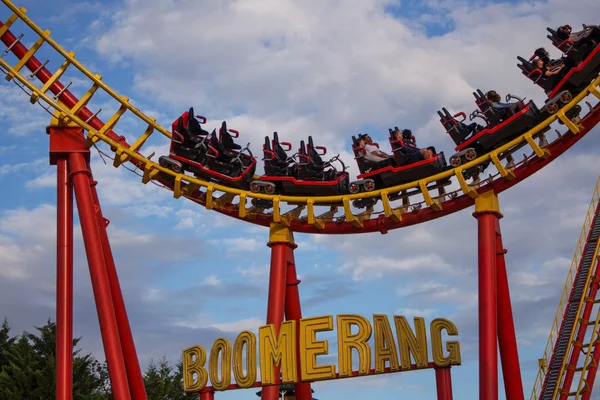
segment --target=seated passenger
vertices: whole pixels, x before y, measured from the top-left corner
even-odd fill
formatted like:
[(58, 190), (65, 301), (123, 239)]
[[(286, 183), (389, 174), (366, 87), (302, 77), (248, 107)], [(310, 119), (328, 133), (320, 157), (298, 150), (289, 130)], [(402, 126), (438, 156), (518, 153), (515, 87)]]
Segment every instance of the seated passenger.
[(378, 162), (387, 160), (394, 157), (380, 150), (378, 144), (373, 142), (371, 138), (368, 134), (360, 134), (359, 137), (359, 142), (361, 146), (365, 148), (365, 159), (372, 162)]
[(505, 113), (503, 118), (510, 116), (523, 109), (525, 106), (522, 101), (518, 101), (513, 103), (505, 103), (501, 102), (501, 97), (495, 90), (491, 90), (486, 93), (486, 98), (492, 102), (492, 106), (496, 109), (500, 111), (504, 111)]
[(409, 153), (413, 156), (409, 159), (408, 163), (412, 163), (432, 158), (436, 153), (435, 148), (431, 146), (427, 148), (419, 148), (413, 145), (416, 142), (414, 137), (409, 129), (405, 129), (401, 131), (396, 127), (393, 133), (394, 140), (400, 140), (402, 149), (405, 153)]
[(578, 32), (572, 32), (572, 28), (568, 25), (563, 25), (558, 28), (556, 32), (557, 37), (562, 40), (569, 40), (573, 42), (573, 44), (588, 43), (592, 42), (595, 46), (597, 43), (592, 39), (596, 38), (593, 36), (600, 34), (600, 29), (597, 25), (593, 25), (589, 26), (584, 25), (584, 29)]
[(553, 63), (545, 61), (543, 58), (537, 58), (530, 62), (533, 67), (542, 70), (542, 77), (552, 77), (558, 74), (565, 68), (565, 64), (559, 60), (557, 60)]

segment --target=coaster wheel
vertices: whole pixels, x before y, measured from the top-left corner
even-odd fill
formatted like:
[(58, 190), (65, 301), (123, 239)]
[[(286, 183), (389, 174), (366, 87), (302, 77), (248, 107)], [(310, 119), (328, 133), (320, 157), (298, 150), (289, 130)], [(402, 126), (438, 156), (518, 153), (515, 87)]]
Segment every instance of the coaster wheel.
[(451, 166), (455, 168), (461, 165), (462, 163), (461, 157), (459, 156), (454, 155), (450, 157), (449, 162)]
[(465, 155), (465, 159), (468, 161), (472, 161), (476, 159), (477, 158), (477, 154), (475, 150), (474, 149), (470, 149), (466, 151)]

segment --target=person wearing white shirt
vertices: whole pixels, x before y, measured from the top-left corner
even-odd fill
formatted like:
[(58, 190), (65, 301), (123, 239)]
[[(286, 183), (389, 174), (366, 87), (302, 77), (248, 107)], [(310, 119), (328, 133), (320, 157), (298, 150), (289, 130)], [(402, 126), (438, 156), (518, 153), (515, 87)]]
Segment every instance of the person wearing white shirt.
[(378, 145), (372, 142), (372, 140), (368, 134), (362, 134), (358, 136), (360, 141), (364, 140), (365, 158), (367, 160), (375, 163), (388, 160), (393, 157), (384, 152), (379, 149)]

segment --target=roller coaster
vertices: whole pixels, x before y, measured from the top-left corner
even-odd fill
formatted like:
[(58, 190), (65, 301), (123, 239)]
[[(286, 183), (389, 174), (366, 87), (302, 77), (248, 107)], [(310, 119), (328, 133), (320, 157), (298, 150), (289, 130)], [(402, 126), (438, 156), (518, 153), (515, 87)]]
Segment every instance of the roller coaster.
[[(542, 106), (513, 95), (506, 95), (507, 106), (495, 91), (474, 91), (476, 109), (468, 115), (443, 108), (438, 112), (441, 124), (457, 147), (450, 158), (432, 148), (418, 148), (410, 130), (389, 129), (391, 155), (374, 162), (370, 137), (352, 136), (352, 148), (360, 173), (353, 181), (339, 155), (324, 162), (328, 150), (309, 136), (291, 156), (293, 144), (280, 140), (278, 132), (266, 137), (262, 149), (265, 174), (256, 176), (257, 161), (248, 145), (243, 148), (234, 141), (242, 135), (223, 122), (218, 132), (205, 130), (206, 118), (195, 114), (193, 107), (175, 119), (169, 131), (130, 103), (60, 45), (26, 15), (26, 9), (2, 0), (13, 15), (0, 24), (0, 39), (6, 47), (0, 59), (1, 71), (36, 103), (54, 116), (46, 132), (50, 135), (50, 163), (57, 166), (58, 253), (57, 328), (57, 399), (70, 399), (72, 316), (72, 288), (64, 285), (72, 274), (72, 191), (76, 197), (113, 392), (116, 399), (147, 399), (114, 263), (90, 165), (90, 151), (103, 142), (112, 151), (113, 167), (126, 167), (141, 177), (142, 184), (155, 183), (173, 192), (174, 198), (186, 198), (205, 208), (245, 222), (270, 227), (271, 271), (266, 322), (278, 326), (284, 321), (302, 318), (293, 253), (293, 232), (320, 234), (382, 233), (431, 220), (474, 206), (479, 229), (480, 367), (480, 399), (498, 399), (497, 344), (500, 348), (507, 399), (524, 398), (499, 225), (500, 211), (497, 195), (531, 176), (572, 147), (600, 121), (600, 92), (600, 32), (597, 26), (587, 26), (574, 38), (570, 25), (548, 30), (551, 44), (564, 54), (559, 60), (551, 60), (545, 48), (538, 48), (530, 59), (518, 57), (521, 74), (545, 91), (547, 98)], [(600, 276), (598, 257), (600, 229), (600, 201), (597, 186), (589, 211), (534, 388), (530, 399), (590, 398), (599, 357), (598, 321), (591, 318)], [(131, 145), (115, 131), (126, 112), (148, 126)], [(78, 98), (61, 79), (69, 67), (77, 69), (92, 86)], [(155, 131), (170, 141), (169, 153), (158, 156), (142, 154), (143, 147)], [(117, 111), (104, 122), (88, 105), (98, 93), (107, 95)], [(436, 371), (438, 399), (452, 399), (449, 369)], [(62, 63), (53, 73), (35, 55), (44, 46)], [(17, 36), (10, 30), (18, 25), (37, 38), (29, 49), (23, 43), (24, 34)], [(311, 400), (310, 383), (295, 384), (297, 399)], [(277, 386), (263, 387), (262, 399), (277, 399)], [(215, 391), (208, 387), (198, 394), (202, 400), (214, 399)], [(516, 162), (515, 152), (527, 147), (532, 151)], [(576, 375), (580, 377), (579, 387), (571, 389)], [(557, 133), (554, 141), (547, 138), (552, 128)], [(486, 178), (481, 175), (490, 168), (495, 170)], [(591, 330), (592, 340), (582, 343)]]

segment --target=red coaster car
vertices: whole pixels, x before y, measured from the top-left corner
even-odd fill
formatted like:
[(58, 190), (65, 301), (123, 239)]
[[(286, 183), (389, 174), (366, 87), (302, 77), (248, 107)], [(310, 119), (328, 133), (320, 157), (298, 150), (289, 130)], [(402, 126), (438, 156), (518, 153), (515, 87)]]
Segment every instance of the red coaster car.
[[(492, 102), (478, 89), (474, 94), (479, 110), (475, 110), (470, 116), (471, 122), (476, 117), (482, 118), (487, 125), (484, 127), (475, 123), (465, 124), (466, 115), (463, 111), (453, 116), (444, 108), (438, 112), (442, 124), (457, 146), (455, 149), (456, 153), (450, 157), (449, 162), (453, 167), (457, 167), (497, 148), (523, 134), (537, 125), (542, 119), (540, 111), (532, 101), (528, 102), (523, 109), (512, 114), (505, 110), (494, 107)], [(522, 101), (514, 96), (506, 95), (507, 102), (512, 98)]]
[[(391, 128), (389, 140), (394, 154), (394, 158), (375, 163), (365, 158), (366, 151), (360, 144), (356, 137), (352, 136), (353, 145), (352, 148), (360, 171), (359, 180), (350, 184), (349, 189), (350, 193), (358, 193), (362, 191), (371, 191), (375, 189), (381, 189), (398, 185), (422, 179), (442, 172), (448, 168), (443, 151), (431, 158), (412, 163), (408, 163), (412, 156), (412, 149), (410, 149), (400, 140), (394, 139)], [(448, 180), (444, 185), (451, 181)]]
[[(234, 142), (233, 137), (237, 138), (240, 134), (237, 130), (227, 129), (226, 122), (222, 123), (218, 137), (215, 129), (210, 133), (201, 128), (200, 124), (194, 115), (193, 107), (172, 123), (172, 136), (169, 156), (160, 156), (159, 161), (161, 166), (169, 168), (178, 173), (191, 172), (200, 179), (211, 180), (232, 187), (245, 190), (254, 177), (256, 166), (256, 160), (249, 149), (250, 143), (244, 148)], [(206, 118), (197, 115), (205, 124)]]
[[(263, 147), (265, 175), (250, 183), (250, 190), (255, 193), (277, 194), (297, 196), (326, 196), (348, 194), (349, 175), (343, 162), (336, 156), (325, 162), (321, 157), (327, 153), (326, 147), (314, 146), (313, 139), (309, 136), (306, 146), (302, 139), (298, 153), (289, 157), (286, 152), (292, 149), (291, 143), (279, 141), (278, 135), (275, 131), (271, 141), (267, 135)], [(342, 166), (342, 171), (338, 171), (332, 163), (338, 160)], [(262, 208), (268, 208), (264, 203)], [(319, 155), (318, 149), (322, 151)]]
[(558, 28), (556, 31), (548, 27), (547, 31), (551, 34), (547, 36), (557, 49), (561, 50), (565, 56), (576, 63), (585, 59), (600, 43), (600, 27), (596, 26), (588, 26), (583, 24), (583, 30), (572, 35), (572, 29), (570, 25), (564, 25)]
[[(521, 63), (517, 65), (521, 70), (523, 74), (543, 89), (549, 98), (545, 105), (551, 115), (559, 110), (562, 106), (570, 102), (574, 96), (581, 92), (591, 81), (597, 77), (600, 72), (600, 46), (596, 45), (594, 49), (589, 52), (583, 60), (576, 61), (583, 53), (579, 53), (574, 59), (567, 56), (559, 60), (551, 60), (547, 51), (543, 48), (537, 49), (534, 55), (527, 60), (519, 56), (517, 58)], [(551, 76), (543, 74), (545, 70), (551, 69), (561, 64), (565, 64), (559, 73)], [(540, 69), (537, 64), (541, 59), (547, 66)], [(566, 50), (568, 55), (573, 50)], [(559, 45), (564, 49), (564, 44)]]

